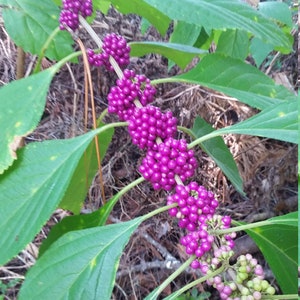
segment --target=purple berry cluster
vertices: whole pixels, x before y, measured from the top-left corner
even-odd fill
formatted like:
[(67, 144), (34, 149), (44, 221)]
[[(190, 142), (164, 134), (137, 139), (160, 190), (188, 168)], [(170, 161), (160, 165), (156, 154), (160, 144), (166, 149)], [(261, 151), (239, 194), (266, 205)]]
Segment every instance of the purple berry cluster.
[(135, 100), (137, 100), (144, 106), (145, 106), (153, 101), (156, 90), (151, 84), (149, 79), (143, 75), (136, 75), (133, 70), (125, 69), (123, 73), (123, 78), (118, 80), (117, 81), (117, 85), (111, 88), (107, 98), (109, 106), (108, 108), (108, 112), (117, 114), (120, 120), (124, 121), (128, 121), (133, 114), (136, 107)]
[(230, 268), (227, 275), (221, 276), (219, 275), (214, 277), (207, 280), (207, 284), (211, 285), (219, 291), (220, 295), (220, 299), (229, 300), (260, 300), (264, 295), (264, 299), (268, 299), (265, 297), (275, 294), (275, 289), (270, 285), (268, 281), (264, 279), (264, 271), (255, 258), (253, 258), (251, 254), (248, 254), (239, 256), (235, 265)]
[(166, 113), (162, 113), (159, 108), (150, 105), (140, 108), (136, 108), (133, 113), (129, 120), (128, 130), (134, 144), (138, 145), (142, 149), (148, 149), (157, 150), (158, 146), (156, 141), (158, 138), (162, 141), (170, 137), (174, 137), (177, 130), (177, 119), (173, 116), (171, 111), (167, 111)]
[(127, 44), (125, 38), (121, 36), (114, 33), (106, 35), (103, 41), (102, 49), (100, 53), (96, 53), (94, 50), (90, 49), (87, 50), (88, 59), (90, 64), (97, 67), (101, 66), (105, 66), (107, 70), (113, 71), (114, 70), (112, 66), (109, 61), (110, 56), (113, 57), (120, 67), (124, 67), (129, 64), (130, 60), (130, 48)]
[(176, 186), (176, 176), (178, 176), (183, 183), (185, 181), (193, 175), (197, 166), (197, 162), (194, 156), (194, 151), (188, 149), (185, 139), (177, 140), (173, 138), (169, 138), (157, 145), (157, 150), (148, 150), (148, 151), (140, 166), (139, 170), (145, 179), (146, 179), (152, 183), (154, 189), (164, 189), (169, 191)]
[(78, 0), (74, 1), (70, 0), (62, 0), (63, 8), (60, 14), (59, 23), (60, 21), (60, 29), (65, 31), (66, 27), (68, 27), (73, 30), (77, 29), (79, 25), (79, 14), (86, 18), (86, 17), (91, 15), (93, 11), (92, 2), (92, 0)]
[(203, 274), (207, 274), (208, 270), (214, 270), (218, 268), (222, 261), (227, 260), (233, 255), (233, 252), (235, 233), (223, 235), (212, 235), (213, 230), (227, 229), (230, 226), (231, 220), (227, 215), (226, 218), (219, 215), (213, 215), (208, 214), (201, 219), (197, 228), (189, 231), (187, 235), (181, 237), (180, 242), (185, 247), (187, 255), (195, 255), (196, 259), (191, 263), (191, 267), (195, 269), (200, 269)]
[(182, 228), (185, 228), (189, 231), (195, 231), (199, 225), (205, 222), (207, 218), (213, 216), (215, 210), (218, 205), (218, 201), (214, 197), (213, 193), (206, 190), (203, 186), (199, 186), (196, 182), (190, 182), (187, 186), (181, 185), (177, 185), (174, 194), (168, 196), (167, 201), (167, 205), (170, 205), (174, 203), (178, 203), (178, 206), (170, 209), (169, 212), (170, 215), (179, 219), (178, 225)]

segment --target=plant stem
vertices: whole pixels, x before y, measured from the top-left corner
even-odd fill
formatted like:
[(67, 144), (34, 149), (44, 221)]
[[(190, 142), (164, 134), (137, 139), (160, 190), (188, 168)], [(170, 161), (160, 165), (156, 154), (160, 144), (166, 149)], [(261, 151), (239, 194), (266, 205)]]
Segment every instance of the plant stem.
[(111, 128), (120, 127), (128, 126), (128, 122), (114, 122), (116, 123), (112, 123), (102, 126), (102, 127), (95, 130), (96, 134), (99, 134)]
[[(79, 20), (82, 26), (84, 27), (91, 37), (95, 42), (100, 49), (102, 48), (103, 44), (103, 43), (96, 33), (87, 21), (80, 15), (79, 16)], [(110, 56), (109, 59), (109, 61), (113, 67), (119, 79), (123, 78), (123, 73), (121, 69), (118, 64), (112, 56)]]
[(166, 279), (155, 291), (150, 297), (148, 295), (147, 299), (157, 299), (158, 296), (170, 283), (186, 269), (191, 263), (195, 258), (195, 256), (191, 256), (188, 260), (183, 263), (179, 268)]
[(261, 300), (274, 300), (281, 299), (285, 300), (290, 299), (299, 299), (297, 294), (289, 294), (285, 295), (266, 295), (261, 297)]
[[(223, 272), (224, 271), (227, 264), (227, 262), (221, 266), (221, 267), (210, 273), (190, 283), (186, 285), (182, 288), (174, 293), (173, 292), (174, 298), (176, 295), (176, 297), (180, 295), (191, 288), (209, 279), (210, 278), (214, 277), (219, 274)], [(171, 294), (170, 296), (172, 296)], [(167, 298), (168, 300), (168, 297)]]
[(40, 71), (40, 68), (41, 62), (44, 56), (45, 52), (54, 38), (60, 31), (59, 27), (57, 27), (49, 36), (46, 41), (42, 48), (38, 58), (38, 60), (35, 67), (33, 72), (34, 74)]
[(272, 225), (272, 223), (267, 221), (262, 221), (249, 224), (241, 225), (239, 225), (239, 223), (233, 220), (232, 219), (232, 223), (238, 226), (226, 229), (218, 230), (212, 230), (211, 233), (217, 235), (222, 234), (226, 234), (234, 232), (243, 231), (249, 229), (270, 225)]

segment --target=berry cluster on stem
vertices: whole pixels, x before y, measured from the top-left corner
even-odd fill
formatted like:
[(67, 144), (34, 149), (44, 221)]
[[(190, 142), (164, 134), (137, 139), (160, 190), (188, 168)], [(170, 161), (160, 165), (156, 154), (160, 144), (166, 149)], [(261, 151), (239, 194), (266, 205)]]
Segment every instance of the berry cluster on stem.
[[(147, 152), (139, 168), (140, 173), (151, 183), (154, 189), (162, 189), (175, 192), (167, 196), (167, 204), (173, 206), (169, 210), (170, 216), (177, 218), (179, 227), (187, 232), (181, 237), (180, 242), (185, 248), (186, 253), (190, 256), (189, 262), (191, 267), (195, 269), (200, 269), (203, 274), (212, 274), (211, 278), (207, 280), (207, 284), (215, 287), (220, 292), (220, 299), (231, 300), (258, 300), (265, 295), (273, 295), (275, 290), (264, 278), (263, 269), (250, 254), (239, 257), (235, 266), (229, 266), (229, 261), (233, 253), (235, 232), (225, 233), (226, 229), (230, 228), (232, 219), (228, 216), (221, 216), (215, 213), (218, 203), (213, 194), (204, 187), (193, 181), (185, 185), (184, 183), (193, 176), (198, 165), (194, 153), (184, 139), (177, 140), (175, 136), (177, 129), (177, 120), (169, 110), (165, 114), (157, 107), (150, 105), (154, 100), (156, 90), (145, 75), (138, 75), (132, 70), (126, 69), (122, 71), (118, 65), (125, 66), (129, 63), (129, 54), (130, 50), (124, 38), (115, 34), (109, 34), (105, 38), (103, 43), (97, 39), (96, 43), (102, 48), (99, 54), (89, 48), (87, 52), (90, 64), (97, 66), (104, 66), (109, 70), (115, 70), (119, 78), (108, 94), (108, 112), (116, 114), (120, 120), (128, 122), (128, 130), (134, 144)], [(61, 29), (67, 26), (74, 30), (78, 27), (78, 19), (85, 26), (89, 26), (82, 17), (86, 17), (92, 13), (91, 1), (76, 1), (64, 0), (60, 19)], [(224, 264), (228, 264), (228, 275), (225, 279), (225, 273), (214, 275), (217, 270), (223, 269)], [(93, 30), (88, 28), (89, 33)]]

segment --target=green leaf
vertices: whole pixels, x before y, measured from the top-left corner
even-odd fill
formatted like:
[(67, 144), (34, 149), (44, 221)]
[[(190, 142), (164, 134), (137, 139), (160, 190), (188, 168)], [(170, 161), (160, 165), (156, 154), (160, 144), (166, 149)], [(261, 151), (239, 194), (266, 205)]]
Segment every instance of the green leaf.
[(267, 17), (272, 18), (275, 20), (279, 21), (284, 24), (288, 25), (289, 27), (293, 27), (292, 15), (291, 11), (286, 3), (282, 2), (272, 1), (269, 1), (265, 2), (259, 2), (258, 7), (259, 11), (264, 15)]
[(28, 273), (25, 281), (20, 291), (19, 299), (42, 299), (46, 300), (59, 299), (110, 299), (121, 254), (131, 235), (143, 220), (141, 217), (127, 222), (72, 232), (66, 234), (53, 244), (49, 249), (36, 263)]
[(271, 46), (258, 39), (254, 37), (251, 41), (250, 44), (250, 51), (255, 62), (258, 67), (262, 64), (262, 63), (267, 57), (269, 53), (273, 50)]
[(111, 5), (111, 1), (101, 0), (93, 0), (93, 9), (96, 10), (100, 10), (103, 14), (107, 14), (109, 9)]
[(298, 237), (298, 212), (297, 212), (282, 216), (273, 218), (268, 220), (272, 225), (246, 230), (247, 234), (253, 239), (260, 249), (271, 268), (282, 290), (286, 294), (293, 294), (297, 293), (297, 279), (298, 270), (297, 266), (298, 248), (297, 235)]
[[(170, 43), (185, 45), (193, 46), (196, 42), (198, 38), (199, 34), (202, 28), (194, 24), (190, 24), (182, 21), (174, 21), (174, 28), (169, 40)], [(174, 66), (174, 62), (169, 61), (169, 65), (168, 68), (170, 69)]]
[(152, 24), (156, 27), (160, 34), (163, 35), (165, 34), (168, 28), (171, 21), (169, 17), (167, 17), (163, 11), (159, 10), (142, 0), (133, 0), (129, 1), (117, 0), (111, 0), (111, 2), (115, 7), (118, 11), (124, 14), (130, 14), (130, 13), (139, 15), (145, 18)]
[(142, 56), (148, 53), (157, 53), (162, 55), (175, 62), (179, 67), (183, 68), (197, 55), (203, 54), (208, 52), (205, 50), (201, 50), (197, 48), (190, 46), (179, 44), (172, 43), (156, 42), (132, 42), (128, 44), (131, 48), (131, 53), (130, 51), (131, 56)]
[(174, 20), (179, 20), (205, 27), (205, 29), (236, 29), (243, 30), (253, 35), (274, 46), (281, 46), (287, 51), (292, 51), (292, 45), (287, 37), (273, 21), (267, 18), (266, 18), (247, 4), (237, 0), (228, 1), (224, 0), (171, 0), (167, 1), (155, 0), (143, 0), (147, 3), (171, 18)]
[(123, 195), (130, 189), (138, 184), (144, 180), (143, 178), (139, 178), (133, 182), (129, 185), (128, 185), (115, 195), (104, 205), (99, 209), (89, 214), (78, 215), (74, 216), (70, 216), (65, 218), (59, 223), (52, 227), (47, 237), (43, 242), (39, 250), (39, 257), (59, 238), (66, 233), (72, 231), (105, 225), (110, 214), (113, 208), (122, 195)]
[[(242, 178), (241, 178), (236, 164), (231, 153), (226, 145), (224, 141), (221, 137), (216, 137), (211, 139), (210, 139), (201, 143), (201, 146), (206, 153), (212, 158), (224, 173), (234, 186), (238, 192), (244, 195)], [(214, 131), (213, 127), (198, 116), (195, 120), (192, 130), (191, 130), (195, 138), (201, 137)]]
[[(37, 1), (35, 0), (2, 0), (2, 3), (8, 5), (3, 7), (3, 17), (7, 31), (16, 44), (24, 49), (24, 51), (40, 55), (43, 47), (48, 38), (59, 25), (59, 8), (50, 0)], [(73, 41), (70, 35), (67, 31), (59, 31), (49, 46), (45, 53), (48, 58), (56, 60), (60, 60), (69, 54), (73, 52), (72, 45)]]
[(276, 85), (273, 80), (260, 71), (256, 68), (237, 59), (227, 57), (216, 53), (205, 56), (197, 66), (188, 72), (181, 75), (170, 78), (168, 81), (176, 82), (180, 81), (202, 85), (215, 90), (222, 92), (243, 102), (251, 106), (259, 109), (263, 109), (281, 102), (282, 100), (295, 99), (294, 95), (284, 87)]
[[(98, 169), (98, 162), (96, 153), (95, 140), (93, 140), (88, 147), (82, 156), (72, 177), (71, 181), (65, 194), (59, 206), (61, 208), (71, 211), (75, 214), (79, 213), (93, 179)], [(98, 136), (98, 142), (100, 153), (101, 161), (104, 157), (107, 149), (111, 141), (114, 131), (113, 129), (109, 129), (99, 135)], [(100, 128), (104, 126), (104, 124), (101, 124)], [(76, 193), (73, 192), (76, 190)]]
[(82, 155), (97, 131), (93, 131), (79, 137), (68, 140), (59, 140), (47, 141), (39, 143), (32, 143), (18, 151), (19, 158), (11, 168), (0, 177), (0, 231), (2, 232), (0, 242), (0, 265), (5, 263), (26, 246), (49, 218), (60, 201), (64, 193)]
[(280, 103), (264, 110), (258, 114), (244, 121), (234, 125), (215, 131), (216, 134), (222, 134), (235, 133), (240, 134), (253, 135), (275, 139), (298, 144), (298, 105), (296, 101), (291, 102), (286, 102)]
[(242, 60), (243, 60), (247, 57), (249, 50), (249, 38), (247, 32), (239, 30), (226, 30), (221, 33), (221, 34), (218, 40), (216, 52), (221, 53), (228, 56)]
[(0, 122), (2, 130), (0, 137), (0, 174), (2, 174), (8, 167), (12, 165), (13, 160), (17, 158), (15, 151), (19, 145), (21, 138), (32, 132), (39, 122), (44, 110), (47, 92), (52, 79), (57, 69), (55, 65), (47, 70), (20, 80), (15, 81), (8, 84), (0, 89)]

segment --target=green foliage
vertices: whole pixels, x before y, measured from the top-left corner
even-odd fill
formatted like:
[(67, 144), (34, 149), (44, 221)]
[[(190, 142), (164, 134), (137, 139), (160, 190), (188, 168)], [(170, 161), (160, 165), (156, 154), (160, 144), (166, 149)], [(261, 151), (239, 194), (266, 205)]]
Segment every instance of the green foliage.
[(131, 42), (129, 44), (131, 48), (131, 56), (142, 56), (148, 53), (157, 53), (162, 55), (175, 62), (180, 68), (185, 68), (188, 63), (196, 56), (200, 56), (208, 52), (191, 46), (179, 44), (172, 43), (154, 42)]
[[(22, 287), (20, 292), (19, 299), (42, 299), (46, 300), (59, 299), (110, 299), (111, 294), (113, 287), (120, 256), (131, 235), (143, 220), (141, 217), (130, 221), (121, 223), (69, 232), (64, 235), (52, 245), (30, 270)], [(38, 285), (35, 283), (38, 278)]]
[(44, 45), (51, 34), (55, 31), (58, 26), (59, 8), (50, 0), (43, 1), (29, 0), (0, 0), (0, 4), (4, 4), (3, 17), (7, 31), (16, 44), (24, 49), (25, 52), (29, 52), (33, 54), (41, 55), (45, 50), (45, 54), (49, 59), (59, 60), (73, 52), (71, 45), (74, 43), (69, 33), (65, 31), (59, 31), (54, 38), (47, 49), (43, 49)]
[[(89, 188), (96, 173), (98, 169), (98, 163), (96, 151), (96, 143), (94, 139), (87, 148), (81, 158), (73, 175), (67, 190), (62, 200), (59, 205), (62, 208), (71, 211), (75, 214), (79, 213), (82, 207), (82, 204), (88, 192)], [(107, 149), (111, 141), (114, 131), (112, 127), (104, 132), (98, 135), (98, 146), (100, 151), (100, 155), (101, 161), (105, 154)], [(100, 124), (100, 128), (104, 126), (104, 124)], [(73, 191), (76, 190), (76, 193)]]
[[(199, 145), (210, 155), (239, 192), (243, 193), (242, 181), (232, 155), (220, 136), (224, 134), (245, 134), (271, 138), (298, 144), (298, 125), (297, 98), (283, 86), (276, 85), (273, 80), (257, 69), (244, 61), (250, 53), (259, 67), (271, 51), (277, 50), (287, 54), (291, 51), (293, 42), (289, 32), (292, 25), (290, 11), (284, 3), (272, 2), (260, 3), (258, 11), (240, 1), (208, 0), (134, 0), (130, 1), (116, 0), (94, 0), (94, 8), (106, 13), (111, 4), (122, 13), (138, 14), (157, 28), (161, 35), (165, 35), (168, 29), (173, 26), (169, 42), (131, 42), (132, 56), (142, 56), (148, 53), (157, 53), (163, 55), (183, 69), (196, 56), (201, 61), (189, 71), (173, 77), (153, 80), (152, 83), (179, 82), (201, 85), (225, 94), (262, 111), (248, 119), (228, 127), (215, 130), (200, 117), (196, 118), (193, 128), (186, 131), (194, 138), (189, 147)], [(52, 79), (63, 63), (69, 60), (73, 41), (67, 31), (58, 31), (59, 0), (36, 1), (32, 0), (0, 0), (3, 10), (3, 17), (7, 31), (16, 44), (32, 54), (44, 55), (61, 62), (51, 68), (27, 78), (10, 83), (0, 89), (0, 121), (2, 132), (0, 143), (0, 264), (5, 264), (33, 239), (58, 206), (78, 214), (98, 166), (94, 148), (95, 144), (94, 137), (98, 135), (102, 159), (112, 139), (114, 124), (101, 124), (100, 128), (73, 139), (46, 141), (27, 145), (16, 152), (21, 138), (34, 130), (43, 114), (47, 93)], [(143, 216), (120, 224), (106, 225), (107, 218), (122, 195), (144, 179), (139, 178), (110, 199), (102, 208), (89, 214), (70, 216), (55, 226), (42, 246), (37, 262), (29, 271), (20, 292), (19, 299), (110, 299), (121, 254), (132, 234), (147, 217)], [(282, 290), (286, 293), (295, 293), (296, 287), (294, 280), (297, 274), (297, 213), (267, 220), (265, 225), (245, 230), (259, 246), (272, 269)], [(202, 299), (206, 296), (195, 291), (181, 296), (176, 292), (167, 299)], [(216, 53), (208, 52), (213, 40), (216, 46)]]
[[(226, 145), (224, 141), (221, 137), (215, 137), (201, 143), (202, 148), (216, 163), (239, 192), (244, 195), (242, 178), (240, 176), (237, 166), (231, 153)], [(200, 138), (214, 131), (213, 127), (209, 124), (205, 122), (202, 118), (198, 117), (195, 120), (192, 130), (191, 130), (194, 138)]]
[[(3, 124), (2, 129), (2, 133), (0, 136), (0, 143), (1, 147), (0, 156), (0, 175), (13, 163), (13, 160), (17, 158), (15, 152), (20, 143), (20, 139), (30, 133), (37, 125), (43, 113), (47, 94), (50, 83), (56, 71), (56, 67), (52, 67), (40, 73), (18, 81), (13, 82), (8, 85), (0, 89), (0, 123)], [(40, 88), (35, 88), (37, 86)]]
[(18, 152), (19, 159), (15, 163), (0, 179), (0, 229), (2, 233), (0, 244), (0, 249), (5, 249), (5, 251), (0, 251), (0, 264), (5, 263), (14, 256), (30, 242), (49, 218), (60, 202), (63, 196), (83, 154), (96, 133), (92, 131), (91, 132), (73, 139), (67, 140), (56, 140), (30, 144)]
[(298, 234), (298, 212), (294, 212), (286, 215), (272, 218), (265, 221), (270, 226), (264, 226), (246, 230), (247, 234), (254, 240), (260, 249), (275, 275), (278, 282), (284, 293), (291, 294), (297, 292), (297, 281), (294, 279), (297, 278), (298, 254), (297, 236)]

